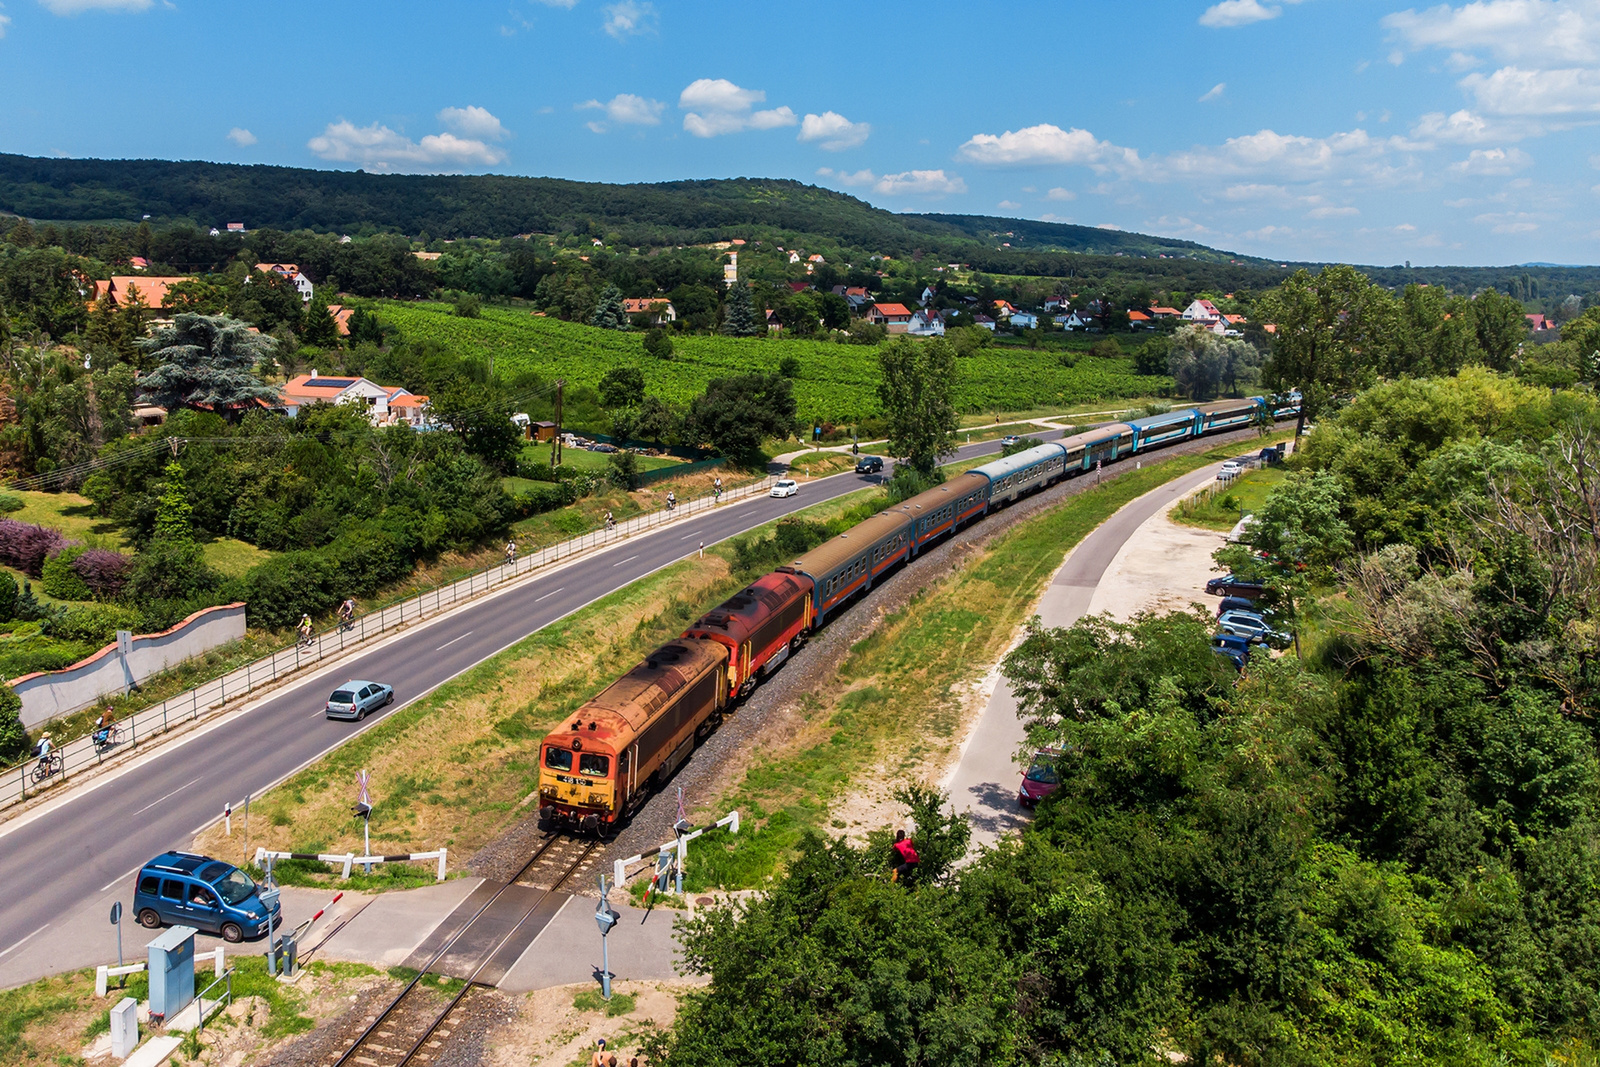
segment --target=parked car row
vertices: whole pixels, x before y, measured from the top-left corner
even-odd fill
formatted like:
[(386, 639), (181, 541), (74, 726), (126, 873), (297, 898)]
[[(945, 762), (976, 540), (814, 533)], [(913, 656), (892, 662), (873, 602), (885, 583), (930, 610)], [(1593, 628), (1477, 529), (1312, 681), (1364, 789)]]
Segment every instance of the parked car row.
[(1258, 646), (1276, 649), (1286, 648), (1293, 640), (1292, 635), (1272, 626), (1258, 608), (1256, 602), (1266, 591), (1262, 583), (1230, 574), (1207, 581), (1206, 593), (1221, 597), (1218, 608), (1217, 631), (1210, 640), (1213, 651), (1227, 658), (1241, 671), (1246, 667), (1252, 648)]

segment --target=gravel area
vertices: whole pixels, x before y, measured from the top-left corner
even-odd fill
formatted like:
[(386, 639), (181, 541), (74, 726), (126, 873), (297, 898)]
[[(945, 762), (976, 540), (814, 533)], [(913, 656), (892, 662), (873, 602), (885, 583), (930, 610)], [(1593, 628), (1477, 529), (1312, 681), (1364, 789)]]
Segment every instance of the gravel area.
[(307, 1033), (289, 1040), (276, 1049), (264, 1062), (264, 1067), (324, 1067), (338, 1058), (349, 1044), (355, 1041), (370, 1022), (389, 1005), (402, 986), (399, 981), (385, 981), (353, 996), (348, 1010), (333, 1020)]
[[(1097, 484), (1091, 474), (1059, 484), (989, 516), (926, 551), (827, 624), (805, 647), (723, 720), (722, 726), (695, 751), (660, 794), (646, 803), (605, 851), (604, 863), (643, 852), (670, 840), (676, 815), (676, 788), (682, 786), (691, 804), (722, 792), (743, 771), (742, 754), (786, 735), (801, 716), (800, 700), (828, 685), (851, 648), (940, 577), (960, 568), (967, 559), (1012, 525), (1055, 506)], [(478, 873), (499, 872), (502, 879), (519, 869), (539, 837), (536, 815), (532, 814), (475, 854), (468, 864)], [(1158, 457), (1194, 454), (1225, 444), (1258, 441), (1255, 430), (1244, 430), (1165, 448)], [(1104, 472), (1103, 481), (1110, 481), (1134, 468), (1120, 462)]]
[(450, 1019), (451, 1031), (450, 1037), (436, 1057), (428, 1061), (428, 1067), (473, 1067), (484, 1062), (490, 1049), (490, 1037), (494, 1031), (507, 1025), (520, 1016), (520, 999), (489, 989), (476, 989), (469, 993), (455, 1010)]

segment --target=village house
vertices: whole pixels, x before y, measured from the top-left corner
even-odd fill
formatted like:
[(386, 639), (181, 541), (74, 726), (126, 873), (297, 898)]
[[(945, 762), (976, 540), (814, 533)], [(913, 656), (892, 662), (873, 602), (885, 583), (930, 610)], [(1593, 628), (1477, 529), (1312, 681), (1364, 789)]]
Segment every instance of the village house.
[(328, 305), (328, 312), (334, 320), (336, 329), (340, 336), (349, 336), (350, 332), (349, 322), (354, 309), (337, 304)]
[(994, 332), (996, 328), (996, 321), (991, 317), (982, 313), (978, 313), (973, 316), (973, 321), (975, 326)]
[(1541, 332), (1554, 328), (1554, 323), (1541, 314), (1533, 313), (1524, 315), (1530, 329), (1535, 332)]
[(933, 303), (937, 296), (937, 288), (929, 284), (922, 292), (920, 298), (920, 303), (922, 307), (928, 307)]
[(257, 272), (276, 274), (293, 282), (303, 302), (309, 302), (313, 295), (313, 283), (300, 270), (295, 263), (256, 263), (252, 269)]
[(866, 316), (868, 321), (883, 326), (892, 334), (902, 334), (908, 331), (912, 313), (901, 304), (896, 303), (892, 304), (874, 303)]
[(1152, 324), (1152, 320), (1150, 316), (1144, 312), (1137, 310), (1131, 310), (1128, 312), (1130, 328), (1137, 329), (1148, 329)]
[(1009, 323), (1013, 328), (1028, 329), (1036, 328), (1039, 324), (1039, 318), (1035, 313), (1014, 310), (1009, 317)]
[(636, 299), (628, 298), (623, 301), (625, 314), (630, 316), (639, 315), (649, 315), (652, 326), (662, 326), (676, 321), (676, 312), (670, 301), (662, 297)]
[(180, 283), (194, 281), (194, 277), (176, 277), (114, 276), (109, 279), (95, 281), (92, 302), (107, 300), (111, 306), (122, 306), (135, 291), (145, 307), (156, 311), (169, 310), (169, 288)]
[(1223, 315), (1210, 300), (1196, 299), (1183, 311), (1181, 317), (1185, 320), (1206, 325), (1211, 325), (1222, 320)]
[(314, 369), (310, 373), (293, 377), (280, 389), (280, 406), (289, 417), (297, 416), (301, 409), (319, 402), (335, 404), (353, 404), (366, 408), (372, 424), (380, 426), (402, 424), (418, 427), (425, 425), (428, 397), (416, 395), (398, 386), (382, 386), (363, 377), (337, 376), (322, 376)]
[(911, 317), (905, 333), (914, 336), (944, 336), (946, 329), (944, 319), (939, 312), (929, 309), (916, 311)]
[(1152, 319), (1157, 320), (1181, 317), (1181, 313), (1176, 309), (1168, 307), (1158, 306), (1149, 309), (1149, 313)]

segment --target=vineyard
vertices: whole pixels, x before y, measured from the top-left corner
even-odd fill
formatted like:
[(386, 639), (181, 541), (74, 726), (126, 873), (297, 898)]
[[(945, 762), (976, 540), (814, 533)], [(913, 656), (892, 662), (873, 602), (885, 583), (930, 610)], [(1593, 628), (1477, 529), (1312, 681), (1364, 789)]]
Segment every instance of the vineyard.
[[(496, 371), (507, 378), (527, 369), (546, 379), (563, 378), (572, 386), (594, 386), (609, 369), (626, 364), (641, 367), (650, 394), (684, 406), (714, 378), (753, 372), (775, 372), (784, 357), (795, 357), (802, 367), (794, 386), (800, 418), (844, 422), (878, 414), (876, 348), (812, 340), (675, 335), (671, 360), (652, 359), (644, 355), (641, 332), (619, 333), (532, 315), (523, 309), (485, 308), (480, 318), (459, 317), (445, 304), (382, 302), (377, 308), (380, 318), (412, 342), (433, 341), (464, 357), (493, 358)], [(1069, 369), (1055, 353), (990, 349), (960, 361), (957, 403), (963, 412), (1011, 411), (1162, 394), (1172, 389), (1169, 377), (1135, 375), (1130, 362), (1082, 356)]]

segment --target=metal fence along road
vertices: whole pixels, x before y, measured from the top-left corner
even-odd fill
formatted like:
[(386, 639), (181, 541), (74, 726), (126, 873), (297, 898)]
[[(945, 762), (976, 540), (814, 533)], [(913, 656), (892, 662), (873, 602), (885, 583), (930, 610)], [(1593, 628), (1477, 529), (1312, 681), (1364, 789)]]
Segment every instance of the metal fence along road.
[(60, 758), (52, 774), (41, 775), (36, 757), (0, 771), (0, 809), (62, 786), (87, 771), (121, 758), (173, 730), (198, 721), (262, 687), (332, 659), (365, 641), (427, 618), (564, 559), (629, 538), (659, 526), (727, 503), (767, 494), (774, 478), (768, 476), (754, 483), (722, 492), (720, 498), (711, 493), (680, 501), (672, 511), (658, 510), (629, 517), (608, 530), (603, 527), (507, 562), (503, 562), (357, 618), (348, 628), (339, 627), (320, 633), (310, 642), (285, 648), (116, 722), (118, 734), (111, 744), (96, 745), (92, 736), (79, 738), (54, 751)]

